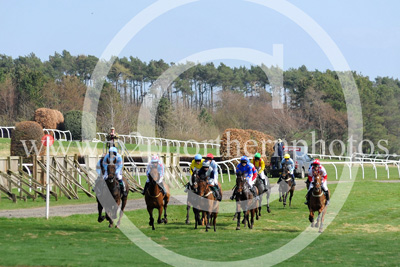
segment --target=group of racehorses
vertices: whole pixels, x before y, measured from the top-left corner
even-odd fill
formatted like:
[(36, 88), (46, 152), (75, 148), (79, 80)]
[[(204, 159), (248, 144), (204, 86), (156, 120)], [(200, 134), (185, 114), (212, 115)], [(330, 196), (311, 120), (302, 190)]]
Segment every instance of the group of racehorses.
[[(194, 172), (191, 178), (191, 186), (188, 192), (186, 224), (189, 224), (189, 216), (190, 208), (193, 207), (193, 211), (195, 218), (195, 229), (200, 225), (206, 225), (206, 232), (212, 226), (216, 232), (216, 224), (219, 207), (219, 202), (214, 195), (212, 190), (205, 177), (200, 177), (197, 172)], [(255, 183), (256, 195), (253, 195), (244, 173), (236, 173), (236, 212), (234, 218), (238, 219), (236, 230), (240, 230), (241, 223), (253, 229), (255, 216), (257, 221), (261, 215), (262, 197), (266, 193), (267, 203), (267, 212), (271, 212), (269, 205), (269, 199), (271, 192), (271, 188), (267, 176), (267, 191), (263, 187), (263, 182), (258, 176)], [(120, 215), (116, 227), (120, 225), (121, 219), (127, 200), (127, 195), (121, 194), (119, 184), (115, 174), (115, 164), (108, 164), (107, 167), (108, 178), (104, 180), (105, 184), (101, 183), (96, 189), (99, 215), (98, 222), (102, 222), (106, 218), (109, 222), (109, 228), (114, 226), (113, 219), (117, 219), (117, 214), (118, 206), (121, 205), (120, 210)], [(155, 231), (153, 214), (153, 210), (157, 209), (159, 213), (157, 223), (167, 223), (167, 207), (170, 197), (168, 185), (164, 183), (167, 190), (165, 195), (157, 184), (159, 178), (159, 174), (156, 168), (152, 168), (148, 176), (150, 184), (145, 193), (145, 200), (150, 218), (148, 223)], [(320, 227), (318, 231), (322, 232), (323, 222), (324, 216), (326, 212), (325, 197), (321, 189), (322, 179), (318, 173), (314, 171), (314, 185), (309, 205), (309, 219), (311, 223), (311, 227)], [(285, 207), (287, 198), (289, 195), (289, 206), (291, 206), (291, 202), (295, 188), (291, 180), (291, 176), (287, 168), (284, 165), (281, 177), (283, 179), (279, 184), (279, 200)], [(316, 224), (314, 224), (314, 211), (319, 213)], [(107, 205), (106, 215), (102, 216), (103, 205)], [(129, 191), (128, 182), (123, 178), (126, 186), (126, 190)], [(243, 217), (242, 223), (240, 220), (242, 210), (243, 212)], [(165, 216), (161, 219), (163, 210)]]

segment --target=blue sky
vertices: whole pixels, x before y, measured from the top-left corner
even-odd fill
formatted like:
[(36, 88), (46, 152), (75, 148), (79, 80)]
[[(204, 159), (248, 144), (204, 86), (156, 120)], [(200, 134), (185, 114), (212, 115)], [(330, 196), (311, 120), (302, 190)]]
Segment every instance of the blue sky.
[[(250, 48), (271, 55), (273, 44), (281, 44), (283, 48), (283, 63), (285, 69), (305, 65), (311, 70), (317, 69), (322, 71), (333, 68), (328, 59), (316, 42), (298, 25), (288, 18), (264, 6), (241, 0), (199, 0), (171, 10), (154, 19), (131, 39), (119, 56), (135, 56), (146, 62), (152, 59), (163, 59), (168, 62), (176, 62), (193, 54), (209, 49), (232, 47)], [(116, 34), (135, 16), (156, 2), (140, 0), (130, 1), (10, 1), (0, 0), (0, 8), (2, 12), (0, 19), (0, 53), (16, 57), (26, 55), (33, 52), (44, 61), (56, 51), (68, 50), (73, 55), (88, 54), (100, 57), (107, 46)], [(295, 1), (290, 2), (311, 17), (332, 38), (343, 54), (351, 69), (368, 76), (372, 79), (378, 76), (400, 77), (400, 18), (397, 13), (400, 8), (400, 1), (377, 1), (319, 0)], [(226, 64), (233, 65), (248, 64), (250, 63), (227, 59)], [(167, 0), (168, 4), (175, 1)]]

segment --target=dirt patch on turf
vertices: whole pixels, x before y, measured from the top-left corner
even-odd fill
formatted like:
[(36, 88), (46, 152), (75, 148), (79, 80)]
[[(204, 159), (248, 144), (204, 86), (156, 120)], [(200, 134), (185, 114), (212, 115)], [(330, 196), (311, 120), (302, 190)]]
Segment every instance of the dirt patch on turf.
[(400, 232), (400, 226), (396, 226), (385, 224), (387, 225), (379, 224), (350, 224), (346, 223), (342, 226), (347, 230), (355, 230), (364, 232), (369, 233), (381, 233), (386, 232), (384, 233), (391, 232)]

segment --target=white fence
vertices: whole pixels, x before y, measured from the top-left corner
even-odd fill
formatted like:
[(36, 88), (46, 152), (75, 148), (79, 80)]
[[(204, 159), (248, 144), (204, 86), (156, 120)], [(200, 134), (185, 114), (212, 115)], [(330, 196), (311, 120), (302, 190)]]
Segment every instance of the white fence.
[[(47, 134), (51, 134), (54, 136), (55, 140), (64, 141), (72, 141), (72, 135), (70, 131), (69, 130), (65, 131), (63, 131), (55, 129), (43, 129), (44, 133)], [(15, 127), (13, 126), (0, 126), (0, 138), (11, 138), (11, 131), (15, 129)]]
[(375, 179), (378, 179), (377, 168), (379, 166), (384, 166), (387, 174), (387, 178), (390, 179), (390, 171), (389, 166), (396, 167), (398, 172), (398, 176), (400, 179), (400, 155), (394, 154), (381, 154), (371, 155), (358, 153), (354, 153), (352, 157), (346, 156), (325, 155), (319, 154), (308, 154), (311, 156), (316, 157), (320, 159), (337, 159), (340, 161), (334, 162), (328, 162), (330, 161), (321, 162), (321, 164), (326, 165), (331, 165), (334, 167), (336, 180), (338, 179), (338, 175), (337, 166), (340, 165), (347, 166), (349, 170), (350, 179), (352, 179), (352, 174), (351, 170), (352, 166), (357, 165), (361, 167), (362, 174), (362, 178), (365, 179), (365, 166), (372, 166), (375, 175)]
[(0, 138), (10, 138), (11, 136), (11, 130), (15, 129), (15, 127), (6, 127), (0, 126)]
[[(119, 138), (125, 143), (135, 144), (140, 145), (149, 145), (164, 146), (187, 147), (190, 145), (191, 147), (204, 148), (219, 148), (220, 144), (202, 142), (198, 142), (193, 140), (182, 141), (182, 140), (169, 139), (153, 137), (146, 137), (139, 135), (119, 135)], [(106, 141), (107, 133), (97, 132), (97, 139), (102, 141)]]
[[(72, 135), (70, 131), (69, 130), (65, 131), (61, 131), (56, 129), (43, 129), (43, 131), (47, 134), (53, 133), (55, 140), (64, 141), (72, 141)], [(57, 136), (56, 134), (57, 132)]]

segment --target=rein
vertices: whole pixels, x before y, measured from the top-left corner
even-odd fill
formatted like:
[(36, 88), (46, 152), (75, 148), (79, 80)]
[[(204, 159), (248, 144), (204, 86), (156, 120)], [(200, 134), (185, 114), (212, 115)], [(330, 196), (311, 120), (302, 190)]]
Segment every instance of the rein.
[(321, 197), (323, 194), (322, 190), (321, 192), (319, 195), (315, 195), (313, 190), (312, 195), (314, 197)]
[(158, 198), (162, 193), (161, 190), (156, 196), (152, 196), (149, 191), (149, 189), (147, 189), (147, 192), (150, 197), (154, 198)]

